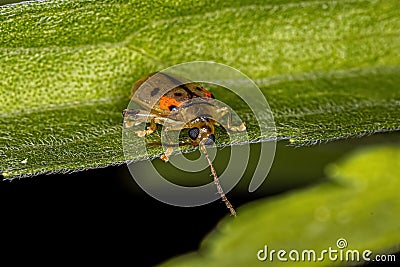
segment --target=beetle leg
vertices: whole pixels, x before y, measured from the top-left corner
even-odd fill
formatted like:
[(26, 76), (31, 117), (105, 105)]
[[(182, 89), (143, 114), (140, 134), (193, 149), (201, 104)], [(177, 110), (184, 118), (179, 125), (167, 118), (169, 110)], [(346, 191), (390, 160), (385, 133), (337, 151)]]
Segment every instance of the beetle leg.
[[(172, 141), (170, 136), (168, 132), (171, 131), (180, 131), (185, 125), (184, 123), (167, 118), (156, 118), (162, 120), (164, 120), (163, 121), (165, 136), (167, 144), (163, 144), (167, 147), (164, 153), (160, 158), (165, 162), (169, 162), (169, 157), (173, 152), (173, 148), (174, 146), (178, 146), (179, 148), (179, 144), (177, 144)], [(178, 138), (177, 135), (176, 138)], [(178, 134), (180, 133), (175, 133)]]
[(172, 147), (168, 147), (164, 153), (160, 158), (165, 162), (168, 162), (169, 161), (169, 157), (172, 153), (173, 152), (173, 148)]
[(146, 128), (146, 130), (136, 131), (135, 132), (139, 137), (143, 137), (152, 133), (156, 130), (156, 115), (142, 110), (129, 110), (127, 109), (123, 111), (124, 121), (124, 125), (126, 128), (130, 128), (134, 126), (136, 126), (142, 123), (147, 123), (148, 121), (151, 125)]
[(185, 127), (185, 123), (177, 121), (171, 120), (168, 121), (168, 126), (165, 127), (165, 130), (168, 131), (179, 131), (184, 128), (186, 128), (188, 127)]
[[(166, 120), (164, 122), (164, 127), (165, 137), (167, 142), (167, 146), (175, 145), (177, 144), (172, 141), (174, 140), (171, 140), (171, 136), (169, 135), (169, 131), (174, 131), (174, 133), (170, 133), (177, 136), (173, 136), (177, 139), (179, 139), (178, 135), (180, 133), (175, 131), (180, 131), (183, 127), (184, 129), (184, 123), (183, 123), (166, 118), (165, 118)], [(172, 152), (172, 146), (171, 148), (171, 154)]]
[(136, 126), (142, 123), (150, 122), (155, 116), (156, 118), (155, 114), (149, 113), (147, 111), (141, 110), (133, 110), (125, 109), (122, 113), (122, 114), (124, 118), (124, 126), (127, 128), (132, 128), (130, 127)]
[(242, 131), (246, 130), (245, 122), (242, 122), (241, 125), (237, 126), (234, 126), (231, 124), (232, 120), (232, 114), (230, 110), (226, 107), (225, 107), (218, 109), (218, 115), (219, 113), (221, 118), (227, 114), (228, 117), (227, 118), (226, 125), (223, 125), (227, 130), (232, 131)]
[(150, 123), (150, 125), (144, 130), (138, 130), (134, 132), (140, 137), (143, 137), (147, 135), (149, 135), (154, 132), (157, 128), (155, 120), (155, 118), (151, 118)]

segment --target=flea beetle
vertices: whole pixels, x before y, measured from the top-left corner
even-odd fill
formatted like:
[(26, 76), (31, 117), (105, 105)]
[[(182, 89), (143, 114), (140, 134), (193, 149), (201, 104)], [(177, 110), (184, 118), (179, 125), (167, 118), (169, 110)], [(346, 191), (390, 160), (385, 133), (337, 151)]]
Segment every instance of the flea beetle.
[[(244, 121), (238, 126), (231, 125), (232, 117), (230, 109), (225, 106), (218, 106), (216, 101), (210, 101), (215, 98), (212, 93), (199, 84), (189, 81), (177, 76), (161, 72), (156, 72), (144, 77), (140, 79), (134, 84), (131, 95), (131, 100), (139, 105), (143, 109), (127, 109), (123, 111), (124, 121), (124, 127), (129, 128), (144, 123), (150, 123), (146, 130), (134, 131), (139, 137), (143, 137), (152, 133), (156, 130), (157, 124), (164, 125), (168, 125), (168, 127), (164, 127), (164, 131), (179, 131), (184, 128), (188, 128), (187, 135), (191, 140), (190, 144), (194, 146), (199, 146), (206, 157), (210, 166), (218, 192), (225, 203), (230, 210), (232, 215), (237, 215), (223, 192), (218, 180), (215, 170), (209, 157), (205, 146), (215, 143), (214, 126), (221, 126), (221, 121), (226, 121), (222, 126), (229, 131), (244, 131), (246, 128)], [(172, 151), (172, 147), (168, 147), (165, 153), (160, 157), (164, 161), (168, 161)], [(221, 119), (227, 115), (227, 119)]]

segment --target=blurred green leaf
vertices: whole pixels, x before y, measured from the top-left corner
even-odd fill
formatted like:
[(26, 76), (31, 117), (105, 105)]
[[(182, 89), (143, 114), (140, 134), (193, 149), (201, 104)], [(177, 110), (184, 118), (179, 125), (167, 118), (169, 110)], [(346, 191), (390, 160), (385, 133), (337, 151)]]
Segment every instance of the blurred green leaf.
[[(71, 1), (34, 2), (0, 7), (0, 159), (0, 169), (5, 177), (25, 176), (46, 172), (70, 171), (122, 163), (124, 159), (121, 142), (121, 112), (127, 105), (132, 83), (142, 76), (174, 64), (195, 60), (210, 60), (227, 64), (244, 72), (258, 83), (269, 101), (276, 120), (278, 138), (289, 139), (295, 144), (306, 144), (380, 131), (398, 130), (400, 126), (398, 115), (400, 92), (398, 85), (400, 81), (400, 20), (397, 0), (307, 1), (285, 1), (281, 0), (261, 1), (133, 1)], [(248, 110), (235, 101), (228, 101), (248, 124), (249, 135), (253, 141), (259, 140), (257, 126)], [(154, 147), (149, 150), (149, 155), (158, 155), (162, 149)], [(219, 100), (227, 102), (223, 93), (216, 95)], [(227, 138), (220, 137), (219, 145), (226, 144)]]
[[(257, 260), (257, 252), (267, 245), (269, 251), (284, 249), (289, 253), (290, 250), (315, 250), (318, 258), (322, 250), (331, 248), (338, 249), (336, 243), (339, 238), (345, 238), (348, 245), (343, 251), (350, 250), (370, 250), (374, 253), (387, 253), (400, 250), (400, 199), (397, 194), (400, 186), (400, 146), (390, 147), (385, 146), (359, 150), (342, 161), (328, 167), (327, 172), (331, 179), (316, 186), (253, 202), (238, 208), (238, 218), (226, 218), (218, 225), (217, 229), (204, 240), (199, 251), (170, 260), (160, 266), (266, 266), (286, 266), (289, 262), (281, 262), (276, 259), (271, 262), (269, 258), (264, 262)], [(349, 265), (344, 261), (330, 261), (327, 254), (323, 263), (319, 262), (300, 261), (295, 265), (310, 266), (316, 266)]]

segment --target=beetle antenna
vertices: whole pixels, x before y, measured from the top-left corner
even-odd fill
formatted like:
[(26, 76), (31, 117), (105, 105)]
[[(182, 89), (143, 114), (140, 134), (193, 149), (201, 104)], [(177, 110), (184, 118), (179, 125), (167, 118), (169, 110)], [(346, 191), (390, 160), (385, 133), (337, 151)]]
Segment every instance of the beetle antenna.
[(236, 212), (232, 205), (227, 198), (219, 182), (219, 181), (218, 177), (211, 160), (210, 159), (205, 146), (202, 144), (200, 144), (200, 148), (201, 150), (204, 154), (209, 164), (214, 180), (214, 182), (217, 188), (217, 190), (222, 199), (226, 206), (230, 211), (231, 215), (235, 216), (236, 218)]

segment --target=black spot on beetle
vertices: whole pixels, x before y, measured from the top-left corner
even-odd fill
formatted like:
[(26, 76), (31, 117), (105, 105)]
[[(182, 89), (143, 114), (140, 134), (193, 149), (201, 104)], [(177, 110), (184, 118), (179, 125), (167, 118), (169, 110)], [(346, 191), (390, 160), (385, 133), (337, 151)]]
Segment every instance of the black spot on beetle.
[(177, 106), (172, 105), (168, 107), (170, 111), (174, 111), (178, 110)]
[(154, 96), (161, 90), (157, 87), (155, 87), (151, 92), (151, 96)]

